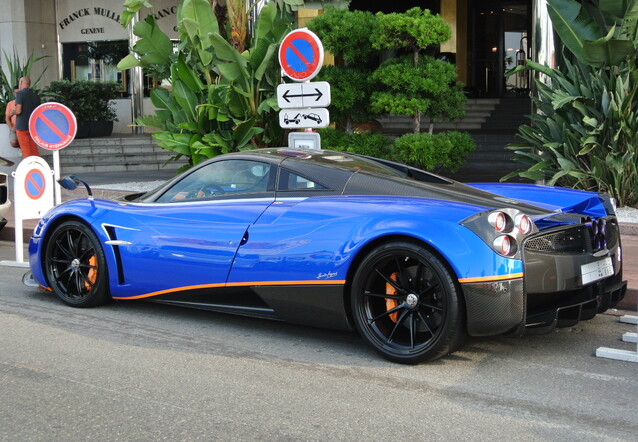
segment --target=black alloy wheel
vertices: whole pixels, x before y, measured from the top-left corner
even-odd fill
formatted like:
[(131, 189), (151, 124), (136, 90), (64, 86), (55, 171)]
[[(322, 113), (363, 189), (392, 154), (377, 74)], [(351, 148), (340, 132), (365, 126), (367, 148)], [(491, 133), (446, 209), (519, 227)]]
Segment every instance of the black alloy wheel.
[(110, 298), (107, 287), (107, 272), (104, 254), (98, 239), (91, 229), (81, 222), (75, 221), (68, 221), (55, 228), (47, 240), (45, 256), (46, 277), (53, 292), (66, 304), (76, 307), (90, 307), (105, 303)]
[(412, 364), (441, 357), (454, 351), (465, 334), (462, 322), (463, 310), (458, 289), (450, 273), (438, 258), (424, 248), (409, 242), (392, 242), (379, 247), (368, 254), (357, 269), (352, 284), (351, 304), (354, 320), (359, 333), (375, 350), (388, 359), (399, 363)]

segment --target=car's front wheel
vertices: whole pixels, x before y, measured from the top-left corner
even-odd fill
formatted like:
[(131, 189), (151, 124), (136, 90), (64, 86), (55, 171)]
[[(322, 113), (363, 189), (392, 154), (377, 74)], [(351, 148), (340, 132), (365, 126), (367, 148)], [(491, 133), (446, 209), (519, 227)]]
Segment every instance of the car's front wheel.
[(47, 279), (52, 290), (66, 304), (76, 307), (90, 307), (105, 303), (109, 298), (107, 269), (103, 251), (98, 239), (91, 229), (81, 222), (75, 221), (68, 221), (57, 226), (47, 240), (45, 256), (45, 266)]
[(365, 257), (355, 273), (352, 285), (351, 306), (356, 327), (363, 338), (378, 352), (389, 360), (409, 364), (436, 359), (454, 351), (464, 334), (462, 319), (463, 309), (459, 291), (449, 271), (436, 256), (424, 248), (409, 242), (392, 242), (376, 248)]

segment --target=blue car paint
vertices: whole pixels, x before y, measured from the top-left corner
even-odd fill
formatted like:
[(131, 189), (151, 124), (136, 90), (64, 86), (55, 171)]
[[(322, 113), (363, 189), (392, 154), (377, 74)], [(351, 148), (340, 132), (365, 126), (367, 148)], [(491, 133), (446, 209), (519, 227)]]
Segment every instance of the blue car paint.
[[(505, 197), (528, 203), (534, 205), (553, 211), (570, 212), (583, 214), (594, 218), (603, 217), (608, 215), (597, 193), (585, 191), (542, 185), (509, 183), (468, 183), (472, 187)], [(551, 200), (548, 200), (548, 196), (551, 196)]]
[[(44, 261), (44, 247), (42, 247), (44, 238), (50, 226), (61, 217), (81, 219), (89, 225), (97, 235), (102, 243), (108, 239), (103, 233), (102, 229), (96, 228), (94, 224), (105, 214), (116, 207), (117, 203), (110, 201), (82, 199), (77, 199), (65, 202), (53, 208), (40, 219), (33, 232), (28, 246), (30, 269), (35, 280), (43, 287), (48, 288), (42, 265)], [(110, 261), (107, 266), (115, 265), (114, 261)]]
[[(110, 226), (120, 241), (129, 241), (131, 245), (119, 246), (125, 284), (120, 283), (113, 246), (104, 245), (111, 293), (114, 298), (137, 298), (192, 288), (271, 283), (294, 283), (307, 282), (344, 284), (356, 255), (368, 244), (382, 237), (398, 235), (425, 242), (443, 256), (460, 280), (471, 278), (487, 278), (522, 274), (521, 260), (504, 258), (496, 254), (475, 234), (457, 223), (488, 208), (423, 198), (351, 196), (272, 201), (268, 199), (166, 204), (130, 204), (99, 200), (75, 200), (52, 210), (39, 224), (30, 245), (31, 265), (34, 277), (41, 285), (46, 286), (41, 264), (41, 250), (38, 246), (50, 223), (62, 214), (75, 216), (90, 224), (103, 245), (109, 239), (103, 226)], [(248, 233), (246, 243), (240, 246), (247, 229)]]
[[(112, 296), (116, 298), (136, 298), (193, 287), (221, 286), (225, 284), (286, 283), (316, 281), (344, 283), (354, 259), (365, 246), (382, 237), (401, 235), (427, 243), (447, 261), (461, 282), (475, 280), (522, 275), (524, 263), (497, 254), (475, 234), (459, 224), (463, 219), (491, 208), (432, 199), (405, 197), (344, 196), (314, 198), (204, 201), (191, 203), (136, 204), (99, 200), (73, 200), (50, 210), (36, 227), (30, 246), (30, 262), (34, 278), (45, 287), (40, 242), (51, 222), (61, 215), (78, 217), (91, 226), (102, 243), (110, 240), (102, 226), (110, 225), (119, 240), (132, 242), (130, 246), (120, 246), (124, 283), (120, 283), (113, 246), (104, 245)], [(484, 183), (471, 186), (508, 198), (523, 200), (554, 211), (576, 211), (594, 217), (606, 214), (597, 193), (537, 185)], [(552, 202), (547, 201), (547, 190), (551, 190)], [(247, 231), (248, 235), (245, 245), (239, 247)]]
[(181, 287), (203, 286), (225, 283), (236, 252), (248, 228), (271, 203), (273, 199), (229, 200), (216, 202), (145, 205), (131, 205), (111, 212), (100, 222), (132, 228), (137, 230), (116, 228), (117, 238), (131, 243), (131, 245), (119, 247), (126, 285), (111, 284), (113, 297), (119, 298), (144, 296)]
[(382, 237), (401, 236), (424, 242), (440, 253), (451, 266), (459, 279), (499, 276), (523, 273), (521, 260), (505, 258), (497, 254), (472, 232), (458, 223), (462, 220), (487, 208), (420, 198), (396, 197), (366, 197), (330, 197), (312, 198), (282, 207), (276, 204), (270, 207), (255, 225), (249, 228), (249, 240), (239, 250), (229, 278), (230, 283), (260, 280), (269, 281), (284, 268), (291, 281), (330, 279), (338, 281), (346, 281), (352, 261), (366, 245)]

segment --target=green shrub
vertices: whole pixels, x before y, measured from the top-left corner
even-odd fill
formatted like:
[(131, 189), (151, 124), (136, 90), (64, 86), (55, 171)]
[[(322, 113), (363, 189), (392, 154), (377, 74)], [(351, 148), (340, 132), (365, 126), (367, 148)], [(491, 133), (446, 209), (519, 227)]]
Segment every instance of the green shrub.
[(315, 79), (329, 82), (331, 86), (331, 120), (336, 123), (338, 128), (343, 129), (350, 134), (354, 134), (354, 124), (371, 120), (375, 117), (370, 108), (370, 96), (373, 86), (369, 79), (371, 66), (377, 63), (379, 51), (371, 47), (370, 36), (376, 25), (377, 18), (370, 12), (365, 11), (332, 8), (328, 7), (325, 14), (320, 15), (309, 22), (307, 27), (320, 37), (324, 47), (336, 57), (338, 62), (343, 61), (344, 66), (325, 66)]
[(78, 124), (85, 124), (89, 122), (107, 121), (113, 121), (117, 120), (115, 111), (110, 102), (118, 96), (121, 85), (116, 82), (103, 82), (81, 81), (71, 82), (67, 80), (52, 81), (49, 86), (42, 91), (42, 95), (48, 101), (55, 101), (65, 105), (75, 114)]
[(373, 48), (370, 42), (370, 37), (376, 27), (377, 19), (371, 12), (329, 7), (324, 14), (318, 16), (308, 23), (308, 28), (319, 36), (325, 49), (329, 51), (337, 57), (341, 57), (346, 65), (365, 65), (378, 55), (378, 51)]
[(331, 93), (330, 116), (332, 121), (336, 123), (338, 128), (342, 128), (349, 133), (354, 133), (354, 128), (352, 123), (360, 123), (369, 121), (378, 115), (371, 111), (370, 104), (370, 97), (372, 85), (369, 79), (370, 72), (363, 71), (344, 66), (325, 66), (318, 75), (317, 80), (330, 82)]
[(455, 131), (449, 131), (432, 135), (426, 134), (406, 134), (396, 139), (392, 148), (392, 155), (394, 160), (430, 171), (443, 170), (453, 172), (457, 171), (464, 163), (468, 154), (476, 149), (476, 144), (469, 134)]
[(509, 174), (500, 181), (518, 176), (538, 181), (545, 180), (551, 185), (565, 186), (586, 190), (608, 192), (617, 200), (619, 206), (634, 205), (638, 202), (638, 99), (638, 82), (634, 63), (613, 70), (592, 68), (579, 62), (572, 64), (565, 60), (566, 73), (527, 62), (528, 68), (542, 70), (551, 80), (551, 86), (536, 80), (537, 96), (534, 100), (540, 113), (531, 116), (532, 124), (520, 126), (518, 135), (523, 141), (507, 147), (516, 151), (516, 160), (527, 167)]
[(610, 193), (621, 206), (638, 204), (638, 42), (638, 28), (635, 23), (638, 13), (638, 3), (601, 0), (586, 2), (575, 0), (548, 0), (548, 10), (555, 31), (570, 52), (556, 53), (560, 61), (558, 69), (552, 69), (529, 60), (505, 75), (512, 75), (525, 70), (531, 70), (540, 74), (536, 81), (535, 102), (539, 113), (530, 116), (531, 124), (520, 126), (518, 135), (522, 142), (508, 146), (516, 151), (516, 159), (527, 167), (503, 177), (501, 181), (517, 176), (539, 181), (546, 180), (550, 184)]
[(382, 85), (383, 89), (372, 94), (371, 100), (372, 110), (380, 113), (385, 112), (398, 115), (409, 115), (422, 114), (427, 116), (431, 119), (454, 119), (464, 115), (464, 106), (466, 99), (463, 93), (463, 85), (456, 81), (456, 67), (448, 62), (428, 56), (421, 57), (414, 67), (411, 57), (406, 56), (387, 60), (372, 74), (372, 79)]
[(439, 14), (432, 14), (429, 10), (415, 7), (403, 13), (377, 14), (377, 26), (373, 29), (371, 37), (372, 46), (377, 49), (390, 49), (412, 53), (410, 55), (387, 60), (372, 75), (378, 90), (371, 95), (371, 106), (373, 111), (412, 116), (414, 133), (421, 132), (421, 116), (427, 116), (430, 120), (429, 133), (433, 133), (433, 120), (444, 118), (453, 119), (463, 114), (465, 99), (461, 83), (456, 82), (456, 67), (444, 61), (421, 55), (427, 49), (436, 47), (450, 38), (451, 30)]
[(335, 150), (369, 156), (379, 158), (389, 158), (389, 150), (390, 142), (389, 138), (383, 135), (374, 133), (356, 133), (350, 136), (345, 132), (336, 129), (328, 128), (320, 131), (322, 149)]

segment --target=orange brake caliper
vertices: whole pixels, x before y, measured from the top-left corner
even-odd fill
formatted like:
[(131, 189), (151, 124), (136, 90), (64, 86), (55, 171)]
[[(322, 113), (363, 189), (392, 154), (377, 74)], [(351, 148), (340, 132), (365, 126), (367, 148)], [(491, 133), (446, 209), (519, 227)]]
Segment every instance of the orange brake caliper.
[[(91, 290), (92, 286), (94, 285), (97, 278), (97, 269), (95, 268), (90, 268), (87, 275), (87, 278), (89, 282), (85, 281), (85, 286), (87, 290)], [(95, 255), (94, 255), (89, 258), (89, 260), (88, 264), (92, 267), (96, 267), (97, 265), (97, 259)]]
[[(398, 300), (394, 299), (390, 299), (386, 298), (386, 310), (388, 311), (398, 306), (399, 304)], [(396, 289), (389, 283), (386, 282), (386, 294), (391, 295), (396, 295), (397, 293)], [(396, 323), (398, 316), (398, 312), (394, 312), (389, 315), (391, 320)], [(397, 282), (397, 272), (390, 275), (390, 279)]]

